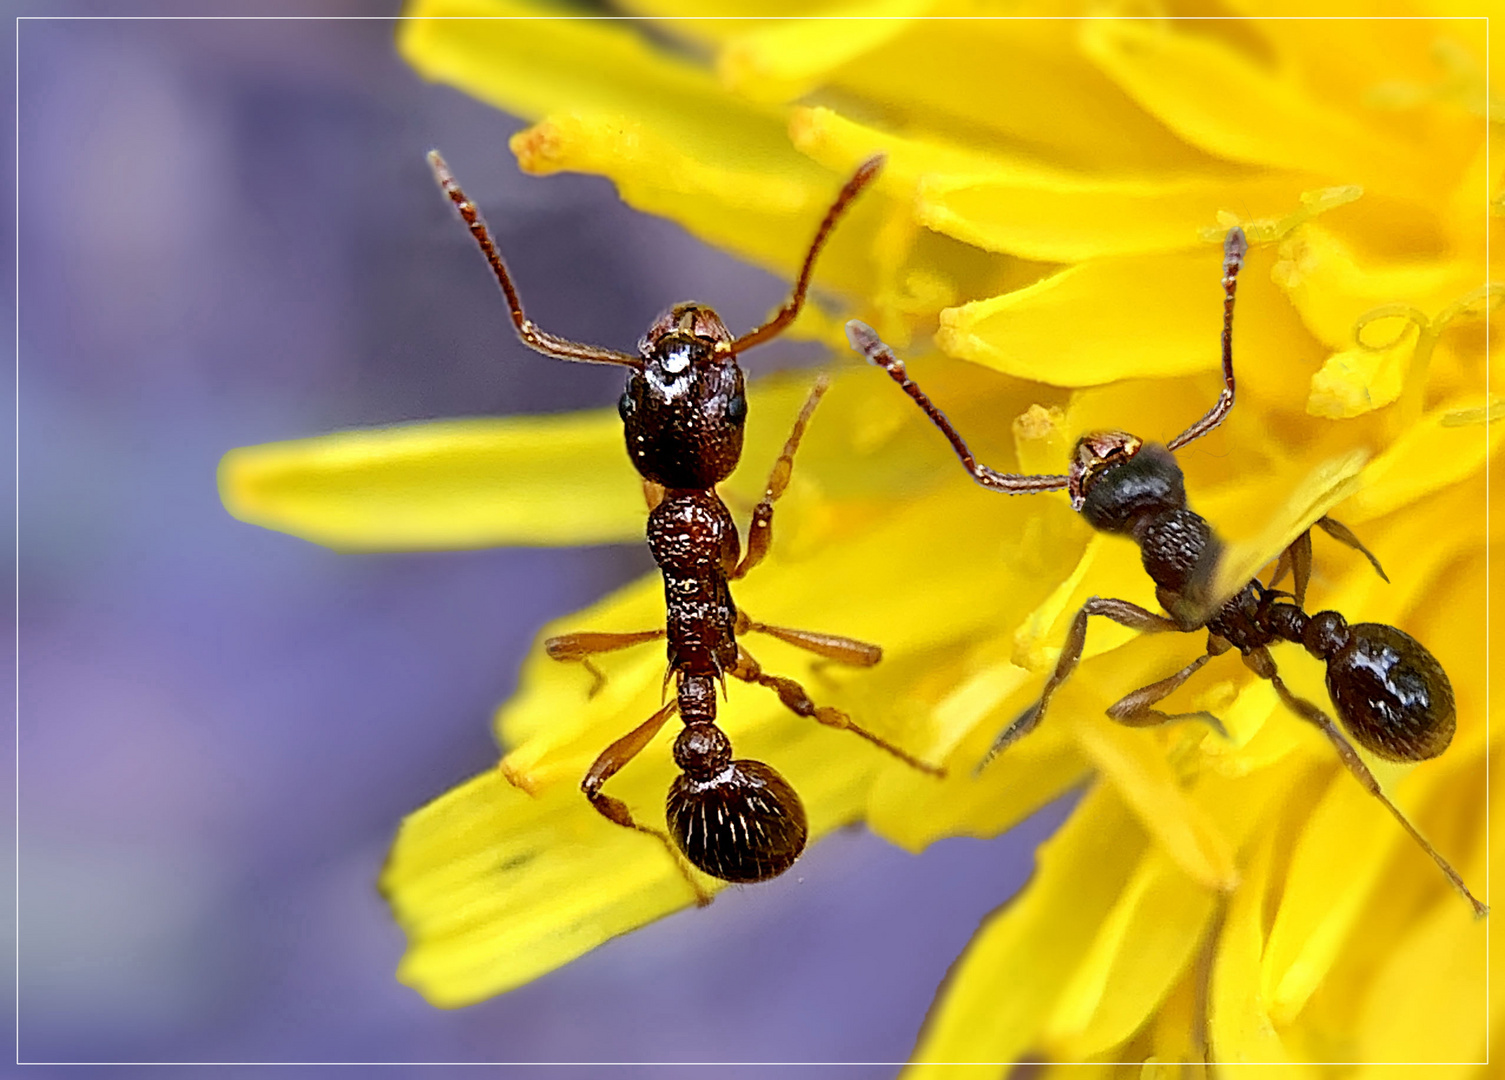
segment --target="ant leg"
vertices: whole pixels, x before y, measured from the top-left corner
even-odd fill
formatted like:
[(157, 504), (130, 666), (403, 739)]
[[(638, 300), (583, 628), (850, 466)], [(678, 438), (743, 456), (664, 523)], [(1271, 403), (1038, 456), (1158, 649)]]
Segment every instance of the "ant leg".
[[(1294, 573), (1293, 598), (1297, 607), (1304, 607), (1306, 590), (1309, 583), (1312, 560), (1311, 529), (1308, 529), (1295, 539), (1281, 555), (1268, 587), (1272, 589), (1282, 580), (1287, 572)], [(1389, 584), (1389, 579), (1375, 555), (1367, 549), (1354, 533), (1341, 523), (1325, 515), (1314, 523), (1314, 527), (1320, 528), (1330, 536), (1364, 555), (1381, 578)]]
[(590, 345), (570, 341), (540, 330), (525, 316), (520, 299), (503, 260), (476, 205), (464, 194), (438, 151), (430, 151), (427, 158), (438, 184), (454, 204), (491, 267), (506, 298), (517, 334), (524, 344), (542, 353), (562, 359), (622, 365), (641, 369), (643, 364), (641, 358)]
[(1304, 607), (1305, 595), (1309, 582), (1312, 563), (1312, 548), (1309, 528), (1299, 535), (1282, 553), (1267, 588), (1273, 590), (1284, 578), (1287, 572), (1293, 573), (1293, 599), (1297, 607)]
[(1083, 652), (1088, 619), (1094, 615), (1106, 617), (1121, 625), (1146, 632), (1182, 631), (1174, 621), (1123, 600), (1092, 597), (1079, 610), (1074, 618), (1054, 671), (1048, 680), (1038, 701), (1019, 715), (997, 738), (974, 770), (975, 775), (1008, 746), (1033, 730), (1043, 717), (1054, 692), (1072, 674)]
[(757, 661), (739, 645), (738, 665), (727, 673), (735, 678), (767, 687), (775, 691), (784, 705), (798, 715), (816, 720), (820, 724), (851, 732), (918, 770), (934, 776), (945, 776), (945, 769), (916, 758), (880, 737), (855, 724), (845, 712), (830, 706), (816, 706), (801, 685), (793, 680), (764, 673)]
[(667, 634), (665, 629), (655, 629), (635, 632), (585, 632), (560, 635), (546, 639), (544, 646), (549, 657), (557, 661), (579, 663), (592, 675), (593, 681), (587, 697), (594, 698), (606, 684), (606, 677), (588, 658), (595, 654), (623, 649), (662, 638)]
[(1411, 837), (1433, 860), (1452, 884), (1472, 905), (1476, 915), (1482, 917), (1488, 913), (1488, 907), (1472, 894), (1457, 871), (1420, 833), (1404, 814), (1384, 793), (1375, 777), (1333, 720), (1314, 704), (1293, 694), (1279, 677), (1274, 663), (1267, 650), (1261, 649), (1245, 656), (1245, 661), (1252, 670), (1271, 681), (1284, 704), (1299, 716), (1320, 729), (1334, 747), (1346, 768), (1365, 789), (1385, 806)]
[(696, 880), (675, 844), (665, 832), (636, 822), (625, 802), (600, 792), (604, 784), (648, 745), (678, 708), (678, 701), (670, 701), (639, 726), (607, 747), (596, 759), (581, 782), (580, 788), (597, 812), (615, 824), (655, 837), (666, 847), (680, 873), (695, 892), (697, 905), (704, 906), (711, 901), (711, 897)]
[(864, 161), (838, 194), (819, 227), (808, 249), (798, 278), (791, 294), (779, 311), (764, 324), (724, 346), (718, 345), (718, 351), (736, 354), (773, 338), (794, 321), (803, 305), (816, 258), (837, 221), (856, 197), (875, 179), (885, 162), (885, 155), (879, 154)]
[(754, 510), (748, 532), (747, 550), (741, 561), (729, 576), (729, 580), (737, 580), (743, 577), (765, 557), (770, 545), (774, 502), (785, 492), (792, 474), (793, 459), (812, 414), (830, 385), (830, 377), (823, 372), (816, 380), (787, 440), (769, 475), (764, 496)]
[(1204, 710), (1190, 713), (1169, 714), (1149, 707), (1170, 695), (1215, 655), (1210, 650), (1173, 675), (1132, 692), (1110, 706), (1106, 711), (1108, 716), (1117, 722), (1133, 727), (1147, 727), (1180, 720), (1199, 719), (1205, 721), (1226, 739), (1228, 734), (1221, 721), (1213, 714)]
[(773, 626), (751, 620), (740, 611), (735, 633), (740, 636), (750, 632), (762, 633), (815, 654), (825, 660), (849, 666), (867, 668), (875, 665), (882, 659), (882, 647), (842, 636), (813, 631)]
[(1341, 523), (1325, 515), (1315, 522), (1315, 526), (1320, 528), (1331, 537), (1363, 554), (1369, 561), (1379, 576), (1388, 584), (1389, 579), (1376, 556), (1366, 548), (1353, 532)]

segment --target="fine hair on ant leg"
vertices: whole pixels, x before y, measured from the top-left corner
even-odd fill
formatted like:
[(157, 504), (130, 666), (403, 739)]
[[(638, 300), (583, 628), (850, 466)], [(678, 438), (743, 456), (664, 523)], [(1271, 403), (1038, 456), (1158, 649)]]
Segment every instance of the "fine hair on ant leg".
[[(884, 158), (867, 159), (839, 191), (814, 234), (788, 299), (765, 323), (735, 338), (710, 306), (680, 303), (655, 320), (633, 355), (565, 339), (538, 329), (526, 316), (518, 292), (483, 220), (437, 152), (428, 155), (436, 179), (466, 224), (502, 288), (517, 335), (530, 348), (559, 359), (625, 366), (630, 374), (619, 404), (628, 454), (651, 492), (647, 540), (664, 582), (667, 616), (665, 628), (623, 633), (592, 632), (560, 635), (545, 642), (550, 657), (582, 664), (593, 676), (592, 695), (606, 682), (591, 657), (653, 640), (665, 639), (674, 698), (599, 755), (580, 787), (597, 812), (619, 826), (647, 833), (663, 843), (702, 904), (710, 898), (685, 863), (724, 881), (751, 882), (769, 879), (787, 870), (805, 847), (808, 823), (799, 796), (776, 770), (760, 761), (734, 759), (730, 740), (717, 724), (717, 689), (728, 676), (768, 687), (795, 713), (855, 734), (919, 770), (941, 773), (829, 707), (816, 705), (795, 680), (766, 674), (739, 643), (739, 634), (761, 631), (827, 660), (865, 668), (880, 661), (881, 648), (831, 634), (766, 626), (748, 619), (733, 602), (729, 583), (744, 576), (765, 557), (771, 541), (774, 504), (787, 487), (796, 449), (830, 380), (818, 378), (769, 477), (764, 496), (754, 511), (744, 556), (738, 531), (715, 487), (732, 473), (741, 456), (747, 401), (737, 354), (776, 337), (796, 319), (805, 301), (817, 256), (846, 209), (877, 176)], [(676, 711), (683, 722), (672, 752), (680, 773), (666, 799), (667, 832), (638, 822), (626, 804), (601, 791), (606, 782), (646, 747)]]
[[(984, 487), (1012, 495), (1066, 489), (1072, 505), (1094, 529), (1136, 541), (1165, 616), (1119, 599), (1091, 597), (1074, 616), (1061, 654), (1038, 699), (997, 737), (978, 769), (1041, 723), (1054, 692), (1073, 672), (1083, 653), (1089, 618), (1098, 616), (1145, 633), (1208, 631), (1206, 653), (1174, 675), (1130, 693), (1107, 709), (1109, 717), (1139, 727), (1192, 718), (1217, 721), (1207, 713), (1167, 714), (1154, 708), (1214, 656), (1236, 648), (1251, 671), (1270, 681), (1288, 709), (1323, 732), (1347, 769), (1395, 818), (1481, 917), (1488, 911), (1455, 870), (1387, 796), (1349, 739), (1386, 760), (1415, 762), (1439, 756), (1450, 744), (1456, 721), (1453, 691), (1443, 667), (1419, 642), (1397, 628), (1377, 623), (1350, 623), (1333, 610), (1309, 614), (1304, 609), (1311, 564), (1310, 528), (1284, 551), (1270, 587), (1251, 580), (1227, 599), (1209, 595), (1224, 548), (1206, 520), (1188, 507), (1182, 473), (1172, 453), (1217, 428), (1232, 409), (1235, 397), (1232, 336), (1237, 277), (1249, 248), (1241, 228), (1226, 234), (1223, 257), (1224, 318), (1221, 337), (1223, 390), (1207, 413), (1162, 447), (1121, 431), (1092, 432), (1079, 438), (1066, 475), (1002, 474), (978, 462), (951, 422), (908, 376), (905, 366), (871, 328), (853, 319), (846, 327), (851, 347), (888, 373), (947, 438), (969, 474)], [(1326, 664), (1326, 684), (1341, 726), (1314, 704), (1292, 693), (1281, 679), (1268, 647), (1276, 641), (1295, 642)], [(1364, 554), (1384, 577), (1377, 560), (1344, 525), (1324, 516), (1312, 524)], [(1288, 571), (1294, 573), (1294, 594), (1278, 592), (1272, 586)]]

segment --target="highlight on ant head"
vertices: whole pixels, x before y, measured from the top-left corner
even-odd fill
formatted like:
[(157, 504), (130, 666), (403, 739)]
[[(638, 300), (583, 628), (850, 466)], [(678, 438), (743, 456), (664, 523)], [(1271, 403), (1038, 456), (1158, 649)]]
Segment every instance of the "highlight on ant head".
[(1087, 494), (1102, 474), (1113, 466), (1125, 463), (1136, 455), (1142, 447), (1142, 440), (1138, 437), (1122, 431), (1099, 431), (1085, 434), (1076, 442), (1068, 470), (1067, 488), (1073, 510), (1081, 511)]
[(641, 475), (669, 489), (708, 488), (728, 477), (740, 459), (747, 408), (743, 374), (727, 347), (733, 339), (718, 315), (707, 306), (686, 302), (661, 315), (641, 341), (642, 365), (631, 373), (619, 403), (629, 455)]

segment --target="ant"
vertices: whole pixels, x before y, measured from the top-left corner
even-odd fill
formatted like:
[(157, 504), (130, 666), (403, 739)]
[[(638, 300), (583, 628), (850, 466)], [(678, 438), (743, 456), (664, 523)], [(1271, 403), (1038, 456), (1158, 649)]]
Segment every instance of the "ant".
[[(745, 554), (730, 513), (715, 489), (740, 461), (747, 404), (738, 354), (783, 332), (800, 312), (818, 253), (843, 212), (881, 171), (883, 156), (866, 160), (842, 188), (815, 233), (790, 296), (766, 323), (735, 339), (710, 306), (680, 303), (655, 320), (632, 355), (564, 339), (542, 331), (526, 318), (512, 279), (474, 203), (466, 197), (437, 151), (427, 155), (436, 179), (465, 222), (501, 285), (517, 334), (526, 346), (559, 359), (626, 366), (630, 374), (619, 404), (628, 454), (643, 479), (648, 501), (647, 544), (663, 575), (667, 613), (665, 628), (625, 633), (576, 633), (550, 638), (544, 645), (552, 659), (581, 663), (593, 676), (592, 696), (605, 681), (590, 657), (666, 637), (668, 660), (664, 686), (675, 679), (676, 695), (639, 726), (606, 748), (589, 769), (580, 786), (594, 808), (613, 823), (654, 836), (664, 844), (703, 905), (711, 899), (683, 864), (683, 860), (716, 879), (740, 883), (768, 880), (786, 871), (801, 853), (808, 837), (805, 812), (797, 793), (775, 769), (759, 760), (733, 760), (730, 740), (716, 724), (718, 682), (724, 694), (726, 676), (771, 688), (788, 709), (822, 724), (850, 731), (919, 770), (941, 773), (853, 722), (841, 709), (816, 705), (797, 681), (765, 673), (737, 638), (758, 631), (834, 662), (869, 668), (881, 659), (880, 647), (842, 637), (757, 623), (736, 608), (728, 586), (762, 561), (770, 547), (774, 503), (788, 486), (796, 448), (829, 380), (818, 378), (769, 477), (764, 495), (753, 512)], [(668, 833), (636, 821), (625, 803), (601, 791), (606, 782), (643, 750), (676, 711), (685, 723), (672, 748), (680, 774), (667, 793)]]
[[(1094, 615), (1146, 633), (1208, 631), (1206, 652), (1175, 674), (1132, 692), (1107, 708), (1109, 718), (1136, 728), (1196, 717), (1223, 728), (1209, 713), (1167, 714), (1152, 707), (1178, 688), (1211, 658), (1236, 647), (1254, 674), (1271, 682), (1284, 705), (1324, 733), (1349, 771), (1401, 824), (1481, 917), (1489, 910), (1466, 887), (1460, 875), (1389, 799), (1341, 729), (1319, 707), (1293, 694), (1282, 680), (1267, 646), (1276, 641), (1295, 642), (1327, 664), (1326, 685), (1347, 735), (1381, 759), (1419, 762), (1442, 754), (1456, 729), (1454, 695), (1443, 667), (1420, 643), (1396, 627), (1375, 623), (1350, 624), (1336, 611), (1309, 614), (1303, 610), (1311, 565), (1310, 528), (1281, 554), (1269, 586), (1251, 580), (1225, 600), (1211, 594), (1223, 547), (1205, 519), (1190, 509), (1174, 452), (1218, 427), (1233, 407), (1235, 390), (1232, 350), (1232, 329), (1237, 277), (1248, 248), (1243, 231), (1235, 226), (1225, 237), (1222, 282), (1225, 295), (1221, 345), (1224, 388), (1209, 412), (1162, 447), (1121, 431), (1090, 432), (1077, 441), (1067, 475), (1005, 475), (979, 463), (948, 419), (908, 376), (904, 365), (870, 327), (854, 319), (846, 324), (850, 345), (888, 373), (946, 436), (969, 474), (986, 489), (1012, 494), (1067, 490), (1072, 506), (1095, 529), (1135, 540), (1165, 616), (1123, 600), (1091, 597), (1075, 615), (1056, 666), (1037, 700), (996, 738), (977, 770), (1039, 724), (1055, 691), (1073, 672), (1083, 652), (1088, 621)], [(1364, 554), (1384, 579), (1379, 562), (1345, 526), (1325, 516), (1313, 523), (1338, 540)], [(1274, 589), (1288, 571), (1294, 578), (1292, 594)]]

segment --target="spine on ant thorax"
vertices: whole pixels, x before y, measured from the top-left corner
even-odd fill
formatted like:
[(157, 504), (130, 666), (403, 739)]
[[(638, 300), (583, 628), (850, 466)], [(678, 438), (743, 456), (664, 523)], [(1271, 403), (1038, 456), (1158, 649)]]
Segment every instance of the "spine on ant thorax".
[(740, 543), (734, 521), (714, 489), (667, 489), (660, 503), (649, 514), (647, 534), (650, 550), (663, 575), (667, 616), (667, 652), (670, 668), (676, 675), (681, 716), (687, 724), (715, 719), (714, 682), (736, 665), (738, 651), (734, 632), (737, 614), (728, 580), (740, 558)]

